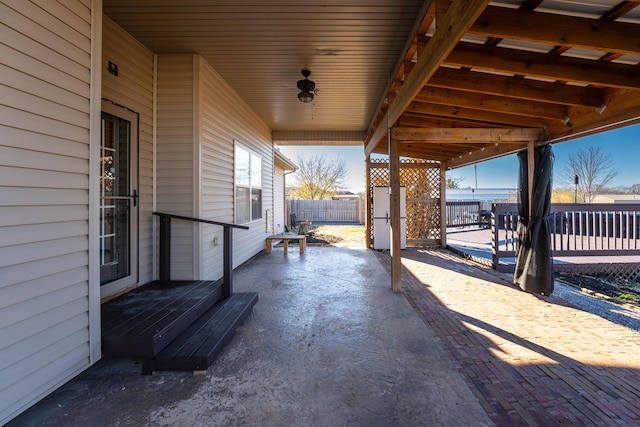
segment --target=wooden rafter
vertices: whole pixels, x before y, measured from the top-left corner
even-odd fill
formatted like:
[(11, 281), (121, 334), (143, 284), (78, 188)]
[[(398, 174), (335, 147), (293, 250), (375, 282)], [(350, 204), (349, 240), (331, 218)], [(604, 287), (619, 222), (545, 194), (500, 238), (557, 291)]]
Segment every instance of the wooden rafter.
[(474, 22), (488, 4), (490, 0), (459, 0), (451, 4), (443, 20), (438, 26), (433, 36), (426, 45), (423, 55), (421, 55), (412, 71), (406, 78), (396, 97), (390, 105), (387, 111), (388, 120), (382, 119), (376, 126), (365, 146), (365, 155), (370, 154), (373, 148), (385, 134), (387, 128), (381, 125), (386, 122), (393, 123), (397, 120), (422, 88), (425, 83), (435, 72), (447, 56), (454, 48), (460, 39)]
[[(403, 65), (397, 72), (389, 94), (390, 104), (381, 108), (369, 131), (365, 152), (386, 152), (387, 144), (382, 142), (389, 125), (394, 131), (393, 143), (399, 144), (400, 154), (436, 160), (446, 161), (448, 166), (455, 167), (515, 152), (525, 147), (528, 141), (558, 141), (640, 120), (640, 66), (628, 63), (640, 53), (640, 39), (636, 24), (616, 20), (638, 6), (639, 2), (622, 2), (597, 19), (536, 11), (542, 0), (527, 0), (517, 9), (494, 6), (479, 6), (483, 9), (474, 21), (473, 13), (460, 11), (462, 5), (446, 0), (431, 6), (403, 59)], [(536, 137), (527, 141), (501, 142), (491, 131), (522, 131), (536, 128)], [(438, 139), (430, 132), (440, 128), (456, 129), (454, 141)], [(476, 142), (474, 147), (466, 144), (484, 130), (488, 131), (486, 142)], [(433, 23), (434, 8), (437, 26), (432, 38), (423, 33)], [(407, 127), (421, 130), (419, 135), (400, 137)], [(470, 19), (452, 26), (451, 18), (455, 16)], [(468, 34), (474, 42), (454, 40)], [(474, 43), (478, 36), (487, 38), (483, 44)], [(573, 48), (580, 49), (578, 58)], [(625, 56), (624, 62), (614, 60)], [(479, 143), (485, 150), (477, 150)]]
[(440, 128), (444, 127), (449, 128), (457, 128), (462, 127), (471, 128), (486, 127), (486, 122), (456, 118), (450, 118), (438, 117), (422, 114), (414, 114), (405, 112), (397, 122), (398, 126), (419, 127), (423, 127), (428, 128), (433, 127)]
[(592, 19), (555, 14), (488, 6), (470, 29), (468, 33), (492, 37), (497, 37), (507, 39), (549, 44), (553, 46), (574, 47), (598, 51), (636, 54), (640, 54), (640, 45), (638, 41), (638, 29), (636, 24)]
[(499, 124), (523, 127), (539, 127), (544, 123), (539, 119), (533, 118), (505, 113), (499, 113), (477, 109), (471, 109), (462, 107), (433, 104), (429, 103), (414, 102), (405, 110), (408, 112), (418, 113), (444, 117), (454, 117), (485, 122), (487, 126), (495, 127)]
[(503, 96), (490, 95), (451, 89), (447, 89), (425, 86), (415, 98), (416, 102), (427, 102), (437, 104), (453, 106), (457, 106), (485, 111), (539, 118), (563, 120), (567, 117), (567, 107), (564, 105), (545, 103), (537, 101), (510, 98)]
[(420, 141), (426, 143), (441, 143), (445, 142), (451, 144), (486, 143), (498, 143), (538, 141), (542, 139), (544, 135), (543, 129), (539, 128), (493, 129), (477, 129), (471, 128), (467, 129), (463, 128), (452, 129), (448, 128), (432, 128), (428, 129), (418, 128), (399, 128), (397, 127), (392, 129), (392, 139), (397, 140), (409, 140)]
[(477, 72), (466, 69), (445, 68), (441, 67), (428, 82), (428, 86), (457, 89), (492, 95), (566, 105), (578, 105), (600, 107), (604, 101), (604, 94), (602, 89), (567, 85), (562, 83), (533, 80), (520, 77), (508, 76)]
[(585, 59), (530, 52), (514, 49), (466, 43), (460, 43), (454, 51), (450, 53), (445, 62), (450, 65), (473, 68), (479, 68), (492, 71), (526, 75), (600, 86), (627, 89), (640, 89), (640, 68), (630, 65), (589, 60)]

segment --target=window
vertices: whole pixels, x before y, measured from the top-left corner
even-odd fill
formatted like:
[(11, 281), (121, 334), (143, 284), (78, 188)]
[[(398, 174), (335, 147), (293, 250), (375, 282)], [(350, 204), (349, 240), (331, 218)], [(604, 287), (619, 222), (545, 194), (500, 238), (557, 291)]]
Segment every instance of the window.
[(256, 155), (236, 144), (235, 150), (235, 220), (237, 224), (247, 223), (262, 218), (262, 158)]

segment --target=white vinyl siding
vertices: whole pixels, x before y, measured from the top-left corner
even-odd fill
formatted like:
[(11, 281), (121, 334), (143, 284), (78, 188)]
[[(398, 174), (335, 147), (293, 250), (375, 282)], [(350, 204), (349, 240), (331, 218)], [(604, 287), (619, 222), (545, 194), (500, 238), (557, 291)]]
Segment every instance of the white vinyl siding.
[(0, 133), (0, 403), (0, 425), (5, 423), (90, 365), (89, 322), (89, 155), (91, 72), (91, 1), (68, 3), (12, 1), (0, 3), (0, 20), (3, 26), (0, 53), (2, 60), (0, 67)]
[[(247, 224), (251, 230), (233, 230), (233, 263), (236, 267), (265, 248), (267, 209), (271, 209), (273, 201), (272, 195), (273, 151), (271, 139), (271, 130), (205, 60), (197, 56), (199, 67), (199, 83), (198, 87), (200, 119), (201, 165), (201, 213), (203, 218), (223, 222), (234, 223), (234, 187), (233, 172), (234, 140), (262, 159), (262, 218)], [(214, 279), (222, 277), (222, 227), (206, 225), (203, 230), (201, 261), (203, 278)], [(219, 243), (218, 247), (213, 245), (214, 237)]]
[[(137, 113), (139, 118), (138, 134), (138, 171), (134, 172), (138, 174), (138, 198), (139, 276), (139, 283), (144, 284), (153, 280), (153, 174), (153, 88), (154, 58), (151, 52), (108, 18), (103, 18), (103, 50), (102, 97), (107, 100)], [(118, 77), (106, 72), (109, 60), (118, 65)], [(134, 261), (138, 257), (134, 253)]]
[[(194, 210), (194, 150), (197, 149), (194, 130), (194, 81), (195, 75), (193, 55), (159, 55), (157, 61), (157, 127), (157, 208), (159, 212), (191, 216), (199, 216)], [(171, 259), (171, 280), (185, 280), (198, 279), (194, 273), (194, 227), (191, 223), (179, 220), (172, 220)]]
[(285, 218), (285, 170), (276, 166), (274, 168), (274, 186), (273, 190), (274, 196), (273, 204), (274, 208), (273, 220), (274, 226), (273, 230), (275, 234), (284, 232), (287, 222)]

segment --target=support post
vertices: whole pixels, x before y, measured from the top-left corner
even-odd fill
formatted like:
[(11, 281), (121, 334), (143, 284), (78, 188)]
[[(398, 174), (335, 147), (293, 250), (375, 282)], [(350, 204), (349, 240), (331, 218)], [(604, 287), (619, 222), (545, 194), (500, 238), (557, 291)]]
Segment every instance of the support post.
[(228, 226), (223, 226), (223, 275), (222, 296), (226, 298), (230, 297), (233, 293), (232, 255), (232, 228)]
[(447, 167), (446, 162), (441, 162), (440, 167), (440, 209), (441, 213), (440, 218), (441, 245), (442, 249), (447, 247), (447, 237), (446, 233), (447, 223), (446, 196), (446, 171)]
[(159, 271), (159, 282), (164, 285), (168, 285), (170, 283), (171, 255), (171, 217), (164, 215), (160, 215), (160, 228)]
[(372, 221), (371, 214), (372, 210), (371, 177), (371, 170), (370, 155), (365, 156), (365, 172), (366, 176), (365, 179), (366, 183), (365, 188), (365, 234), (366, 232), (365, 239), (366, 247), (371, 249), (372, 245)]
[(391, 187), (390, 202), (391, 236), (390, 235), (391, 251), (391, 287), (394, 292), (400, 292), (402, 287), (402, 274), (401, 270), (402, 266), (401, 255), (401, 229), (400, 206), (400, 173), (399, 146), (398, 141), (391, 141), (391, 129), (389, 129), (390, 151), (389, 149), (390, 173), (390, 189)]

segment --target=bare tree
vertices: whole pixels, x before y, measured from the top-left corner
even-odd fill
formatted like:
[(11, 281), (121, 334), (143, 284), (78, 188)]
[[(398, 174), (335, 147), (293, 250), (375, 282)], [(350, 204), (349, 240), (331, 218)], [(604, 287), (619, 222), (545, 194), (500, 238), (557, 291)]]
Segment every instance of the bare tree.
[(570, 154), (561, 179), (572, 188), (575, 184), (575, 177), (578, 177), (577, 191), (580, 195), (580, 199), (584, 202), (592, 202), (597, 194), (601, 194), (605, 187), (618, 173), (614, 166), (609, 154), (605, 152), (599, 147), (590, 145), (579, 149), (576, 153)]
[(638, 183), (630, 186), (629, 191), (632, 194), (640, 194), (640, 183)]
[(451, 176), (446, 178), (446, 188), (449, 189), (456, 189), (460, 188), (460, 184), (465, 178), (466, 177), (455, 176)]
[(292, 197), (301, 199), (318, 200), (334, 195), (341, 187), (348, 173), (345, 161), (339, 157), (329, 159), (317, 154), (310, 156), (298, 156), (298, 169), (294, 175), (294, 180), (295, 188), (292, 189)]

